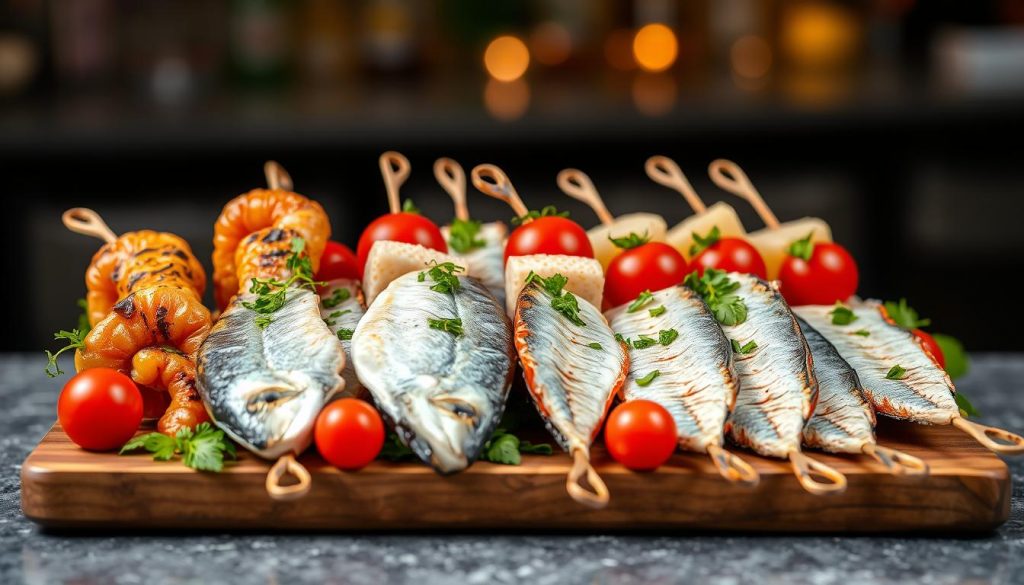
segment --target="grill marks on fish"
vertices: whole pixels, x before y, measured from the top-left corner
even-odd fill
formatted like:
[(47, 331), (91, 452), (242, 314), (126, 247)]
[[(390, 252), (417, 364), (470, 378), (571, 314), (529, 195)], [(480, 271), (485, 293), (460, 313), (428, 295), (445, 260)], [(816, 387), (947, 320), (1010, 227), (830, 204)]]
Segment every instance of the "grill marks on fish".
[[(337, 338), (340, 330), (347, 330), (353, 333), (366, 310), (365, 300), (359, 281), (347, 279), (338, 279), (329, 282), (321, 289), (320, 294), (321, 303), (320, 308), (322, 318)], [(364, 388), (356, 375), (351, 358), (352, 341), (350, 335), (348, 339), (339, 338), (345, 353), (346, 361), (342, 376), (345, 381), (345, 386), (342, 396), (358, 397)], [(340, 288), (348, 291), (347, 298), (335, 304), (334, 296)]]
[[(924, 350), (913, 333), (887, 321), (880, 303), (876, 301), (867, 301), (852, 307), (858, 319), (849, 325), (833, 325), (830, 313), (833, 308), (829, 306), (810, 306), (796, 308), (797, 313), (831, 342), (838, 352), (856, 371), (865, 389), (865, 394), (879, 414), (926, 424), (948, 424), (960, 414), (953, 397), (955, 390), (949, 377)], [(907, 370), (905, 376), (898, 380), (886, 378), (890, 370), (896, 364)], [(858, 330), (867, 330), (868, 336), (856, 335)]]
[(199, 390), (213, 418), (232, 438), (260, 456), (269, 459), (290, 453), (300, 453), (309, 445), (315, 419), (323, 406), (344, 384), (340, 375), (345, 359), (339, 341), (321, 319), (317, 295), (305, 289), (289, 288), (283, 308), (273, 313), (271, 323), (262, 330), (255, 323), (256, 314), (240, 304), (254, 299), (254, 295), (238, 295), (213, 326), (197, 355)]
[[(502, 307), (480, 282), (471, 277), (459, 276), (460, 289), (452, 295), (429, 290), (434, 283), (427, 279), (420, 283), (417, 272), (411, 272), (393, 281), (374, 301), (356, 326), (351, 345), (352, 359), (358, 378), (370, 392), (383, 413), (392, 421), (403, 440), (424, 461), (443, 474), (461, 471), (473, 462), (501, 418), (514, 370), (514, 350), (511, 327)], [(430, 327), (427, 319), (452, 319), (462, 319), (462, 335), (457, 335)]]

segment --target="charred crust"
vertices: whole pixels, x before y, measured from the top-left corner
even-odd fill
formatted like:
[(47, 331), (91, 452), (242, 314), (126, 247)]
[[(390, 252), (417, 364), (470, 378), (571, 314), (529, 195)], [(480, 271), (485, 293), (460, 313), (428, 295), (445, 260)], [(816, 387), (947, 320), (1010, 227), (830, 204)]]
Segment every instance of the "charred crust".
[[(125, 319), (132, 319), (136, 309), (134, 302), (134, 294), (130, 294), (123, 299), (117, 302), (112, 308), (113, 311)], [(143, 317), (145, 319), (144, 314)]]
[(160, 333), (163, 337), (165, 341), (170, 339), (169, 330), (169, 324), (166, 319), (169, 310), (163, 306), (157, 308), (155, 313), (157, 320), (157, 327)]
[(273, 243), (284, 240), (286, 236), (285, 230), (278, 228), (273, 228), (260, 240), (264, 243)]
[(138, 282), (143, 278), (151, 273), (147, 271), (140, 271), (131, 275), (127, 283), (127, 290), (131, 291)]

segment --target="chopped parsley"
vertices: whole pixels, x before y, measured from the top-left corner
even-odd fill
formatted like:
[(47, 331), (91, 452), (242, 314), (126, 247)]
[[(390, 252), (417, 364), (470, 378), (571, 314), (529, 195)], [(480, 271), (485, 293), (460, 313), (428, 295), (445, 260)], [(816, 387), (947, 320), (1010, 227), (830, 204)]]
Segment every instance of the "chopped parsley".
[(839, 325), (843, 326), (848, 325), (855, 321), (859, 318), (852, 310), (841, 302), (837, 301), (832, 311), (828, 313), (832, 317), (831, 321), (833, 325)]
[(321, 301), (322, 306), (329, 309), (337, 306), (351, 297), (351, 293), (348, 288), (341, 287), (333, 290), (331, 296)]
[(353, 335), (354, 331), (353, 329), (342, 328), (337, 331), (337, 336), (339, 340), (351, 340)]
[(669, 345), (678, 338), (678, 332), (674, 329), (668, 329), (659, 331), (659, 343), (664, 346), (668, 346)]
[(906, 369), (898, 364), (893, 366), (889, 370), (885, 377), (886, 379), (893, 380), (903, 380), (906, 376)]
[(61, 330), (54, 334), (54, 340), (66, 340), (67, 344), (55, 353), (45, 350), (48, 362), (46, 368), (46, 374), (50, 377), (56, 377), (64, 374), (57, 361), (60, 355), (70, 350), (75, 350), (84, 348), (84, 340), (86, 335), (81, 330), (76, 328), (71, 331)]
[(603, 346), (599, 343), (597, 342), (587, 343), (587, 347), (597, 350), (603, 350)]
[(644, 334), (640, 334), (632, 343), (634, 349), (645, 349), (654, 346), (659, 342), (657, 340)]
[(571, 322), (579, 326), (587, 326), (579, 315), (579, 306), (577, 298), (570, 292), (563, 290), (569, 278), (557, 273), (547, 278), (541, 276), (532, 271), (525, 278), (525, 284), (538, 283), (548, 294), (552, 295), (551, 307), (560, 313)]
[(698, 276), (697, 272), (690, 273), (683, 282), (702, 297), (718, 321), (723, 325), (730, 326), (740, 324), (746, 321), (748, 312), (746, 304), (740, 296), (734, 293), (741, 285), (729, 279), (725, 271), (707, 268), (702, 276)]
[(627, 313), (633, 313), (641, 309), (653, 299), (653, 294), (649, 289), (640, 293), (636, 299), (627, 307)]
[(449, 247), (459, 254), (465, 254), (476, 249), (484, 247), (487, 243), (478, 237), (482, 226), (481, 222), (472, 219), (464, 220), (456, 218), (452, 222), (449, 228), (449, 236), (448, 241)]
[[(437, 263), (437, 260), (430, 260), (430, 268), (425, 272), (435, 284), (431, 286), (431, 290), (445, 294), (449, 293), (454, 294), (460, 289), (461, 284), (456, 274), (465, 271), (464, 267), (457, 265), (452, 262)], [(422, 282), (425, 280), (423, 271), (418, 274), (418, 281)]]
[(920, 318), (918, 312), (907, 304), (906, 298), (902, 298), (897, 302), (887, 300), (884, 304), (885, 312), (896, 324), (905, 329), (911, 330), (929, 326), (931, 324), (931, 320), (927, 318)]
[(865, 329), (861, 329), (854, 332), (854, 335), (857, 335), (863, 337), (869, 337), (871, 332)]
[(214, 427), (207, 422), (202, 422), (193, 429), (187, 427), (180, 429), (174, 438), (155, 432), (135, 437), (124, 445), (120, 451), (122, 455), (141, 449), (145, 450), (153, 454), (153, 459), (159, 461), (167, 461), (180, 454), (185, 465), (196, 470), (219, 472), (223, 470), (225, 458), (233, 460), (237, 458), (236, 447), (230, 440), (226, 438), (223, 431)]
[(650, 317), (656, 317), (661, 315), (666, 312), (666, 308), (662, 305), (649, 310)]
[(323, 284), (314, 280), (311, 260), (305, 252), (305, 239), (295, 236), (291, 241), (291, 251), (286, 261), (286, 266), (292, 274), (285, 282), (270, 278), (265, 279), (253, 278), (249, 293), (256, 295), (256, 300), (241, 302), (242, 306), (259, 314), (256, 318), (256, 324), (261, 329), (265, 329), (271, 322), (268, 315), (275, 312), (285, 305), (287, 288), (297, 284), (297, 288), (306, 288), (315, 291), (318, 284)]
[(745, 355), (750, 353), (757, 349), (758, 346), (755, 340), (748, 341), (746, 344), (741, 345), (737, 340), (731, 338), (731, 346), (734, 352), (739, 353), (737, 354)]
[(642, 387), (645, 387), (651, 384), (660, 374), (660, 370), (655, 370), (636, 380), (637, 384)]
[(428, 318), (428, 323), (430, 328), (447, 332), (455, 336), (459, 336), (463, 334), (463, 327), (461, 318), (439, 318), (441, 319)]

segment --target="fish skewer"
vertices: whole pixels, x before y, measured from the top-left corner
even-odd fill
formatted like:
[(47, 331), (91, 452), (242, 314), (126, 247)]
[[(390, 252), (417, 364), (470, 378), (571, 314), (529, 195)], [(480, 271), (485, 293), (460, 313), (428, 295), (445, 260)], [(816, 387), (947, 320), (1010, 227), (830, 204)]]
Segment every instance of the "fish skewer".
[(877, 301), (864, 301), (851, 307), (855, 320), (847, 324), (833, 323), (833, 306), (806, 306), (796, 308), (797, 313), (831, 342), (842, 357), (855, 369), (865, 388), (865, 394), (879, 414), (922, 424), (952, 425), (967, 433), (985, 447), (997, 453), (1008, 454), (1024, 453), (1024, 438), (1008, 431), (970, 421), (962, 417), (955, 401), (955, 387), (947, 374), (921, 344), (918, 338), (889, 319), (882, 304)]
[[(722, 476), (727, 480), (753, 486), (759, 482), (759, 475), (748, 463), (723, 448), (725, 422), (734, 405), (739, 388), (739, 380), (733, 366), (730, 343), (704, 301), (688, 287), (678, 286), (655, 292), (648, 306), (663, 308), (655, 317), (646, 308), (632, 312), (624, 305), (606, 312), (612, 329), (624, 338), (636, 340), (642, 334), (658, 339), (660, 332), (675, 331), (676, 338), (666, 344), (660, 343), (632, 350), (630, 354), (630, 372), (623, 388), (626, 401), (641, 399), (651, 400), (663, 406), (675, 420), (679, 445), (682, 449), (708, 454)], [(660, 373), (657, 378), (642, 386), (637, 380), (656, 370)]]
[(927, 475), (929, 471), (928, 465), (917, 457), (877, 444), (874, 431), (875, 421), (874, 409), (865, 397), (863, 389), (857, 373), (839, 354), (835, 347), (820, 333), (798, 316), (797, 320), (811, 350), (815, 376), (819, 384), (819, 399), (814, 414), (803, 430), (804, 445), (838, 453), (864, 453), (874, 458), (892, 473), (898, 475)]
[[(504, 260), (504, 243), (507, 236), (507, 227), (499, 221), (482, 224), (473, 222), (480, 228), (476, 233), (483, 245), (464, 252), (456, 251), (452, 245), (452, 226), (441, 227), (442, 234), (449, 245), (449, 253), (462, 259), (467, 269), (467, 274), (480, 279), (501, 304), (505, 305)], [(440, 158), (435, 161), (434, 172), (437, 180), (454, 201), (456, 219), (462, 222), (472, 222), (466, 201), (466, 189), (467, 183), (464, 170), (455, 160), (448, 158)]]
[[(747, 352), (740, 351), (734, 358), (734, 364), (740, 377), (740, 390), (730, 419), (727, 423), (727, 431), (737, 444), (749, 447), (761, 455), (789, 459), (797, 478), (806, 491), (816, 495), (842, 492), (846, 486), (846, 479), (840, 472), (801, 453), (802, 429), (814, 412), (818, 396), (818, 384), (814, 375), (810, 350), (795, 318), (776, 286), (749, 274), (729, 273), (727, 278), (738, 285), (734, 293), (746, 306), (746, 318), (731, 325), (722, 325), (726, 336), (741, 346), (754, 342), (757, 346)], [(827, 482), (816, 480), (813, 475), (823, 477)]]

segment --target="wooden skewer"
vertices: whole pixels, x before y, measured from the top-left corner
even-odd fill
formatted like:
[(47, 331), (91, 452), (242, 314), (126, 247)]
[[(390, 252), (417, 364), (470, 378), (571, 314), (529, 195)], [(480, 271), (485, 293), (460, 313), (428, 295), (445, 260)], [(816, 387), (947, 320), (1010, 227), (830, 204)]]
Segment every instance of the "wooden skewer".
[(399, 198), (399, 192), (401, 187), (405, 182), (410, 174), (411, 166), (407, 158), (398, 152), (388, 150), (379, 156), (379, 165), (386, 187), (390, 211), (392, 214), (401, 212), (401, 206)]
[[(789, 452), (788, 456), (795, 474), (802, 487), (808, 492), (814, 495), (824, 495), (841, 493), (847, 488), (847, 481), (844, 475), (831, 467), (807, 456), (807, 455), (797, 450)], [(826, 482), (820, 481), (814, 478), (814, 474), (829, 480)]]
[(614, 223), (614, 219), (588, 176), (578, 169), (569, 168), (563, 170), (558, 174), (556, 182), (562, 191), (571, 197), (583, 202), (594, 210), (602, 224), (609, 226)]
[(985, 447), (996, 453), (1003, 454), (1019, 454), (1024, 453), (1024, 437), (1003, 429), (980, 424), (966, 419), (961, 416), (957, 416), (950, 421), (953, 426), (965, 432)]
[[(296, 460), (294, 454), (290, 453), (280, 457), (270, 469), (266, 477), (265, 488), (271, 498), (278, 501), (288, 501), (297, 499), (306, 495), (311, 487), (311, 477), (307, 469)], [(296, 484), (286, 486), (281, 484), (281, 480), (286, 474), (290, 474), (298, 480)]]
[(743, 170), (734, 162), (724, 159), (716, 159), (709, 164), (709, 171), (710, 177), (716, 185), (725, 190), (748, 201), (769, 229), (779, 229), (780, 223), (776, 216), (767, 205), (758, 191), (753, 185)]
[(65, 211), (62, 215), (62, 221), (66, 228), (73, 232), (101, 239), (108, 243), (114, 243), (117, 239), (116, 235), (96, 212), (87, 208), (77, 207)]
[[(590, 464), (588, 453), (582, 449), (576, 449), (573, 453), (573, 465), (567, 477), (566, 487), (569, 494), (576, 502), (591, 508), (597, 509), (605, 507), (611, 498), (606, 485)], [(582, 481), (585, 477), (591, 489), (589, 490), (584, 487)]]
[(760, 477), (757, 471), (748, 463), (739, 457), (717, 445), (712, 444), (707, 446), (707, 451), (720, 474), (730, 482), (739, 483), (751, 487), (756, 486), (759, 482)]
[(684, 197), (695, 213), (699, 214), (706, 211), (706, 206), (677, 164), (670, 158), (660, 155), (656, 155), (649, 158), (645, 164), (645, 169), (649, 177), (654, 181), (664, 186), (677, 191)]
[(868, 443), (863, 446), (863, 452), (880, 462), (894, 475), (906, 475), (925, 476), (929, 474), (929, 467), (926, 462), (916, 457), (903, 452), (873, 443)]
[(518, 217), (525, 217), (530, 212), (522, 201), (508, 177), (500, 168), (491, 164), (482, 164), (472, 168), (471, 175), (473, 185), (483, 193), (507, 203)]
[(457, 218), (463, 221), (468, 221), (470, 217), (466, 200), (466, 177), (463, 169), (459, 163), (451, 158), (444, 157), (436, 160), (434, 164), (434, 173), (437, 181), (449, 195), (453, 201)]
[(277, 190), (294, 191), (292, 179), (285, 169), (278, 162), (271, 160), (267, 160), (264, 165), (264, 169), (265, 179), (270, 189)]

